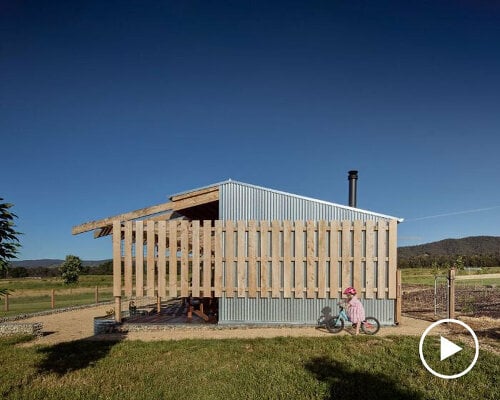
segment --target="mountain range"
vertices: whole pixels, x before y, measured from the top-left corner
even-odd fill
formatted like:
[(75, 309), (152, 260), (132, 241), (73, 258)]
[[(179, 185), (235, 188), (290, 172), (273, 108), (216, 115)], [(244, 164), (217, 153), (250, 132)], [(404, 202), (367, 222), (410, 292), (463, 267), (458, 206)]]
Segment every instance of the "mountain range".
[(460, 255), (464, 256), (485, 255), (495, 255), (500, 254), (500, 237), (494, 236), (474, 236), (458, 239), (448, 239), (420, 245), (400, 247), (398, 249), (398, 259), (407, 259), (411, 257), (426, 256), (451, 256)]

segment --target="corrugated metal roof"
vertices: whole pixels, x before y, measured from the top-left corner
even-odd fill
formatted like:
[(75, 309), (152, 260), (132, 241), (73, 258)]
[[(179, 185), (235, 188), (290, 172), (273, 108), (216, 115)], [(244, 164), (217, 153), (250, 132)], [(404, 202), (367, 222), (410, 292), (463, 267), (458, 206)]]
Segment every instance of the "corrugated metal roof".
[(363, 219), (394, 219), (401, 223), (404, 219), (335, 203), (250, 184), (229, 179), (224, 181), (178, 193), (170, 197), (182, 195), (212, 187), (218, 186), (221, 190), (219, 207), (221, 219), (325, 219)]

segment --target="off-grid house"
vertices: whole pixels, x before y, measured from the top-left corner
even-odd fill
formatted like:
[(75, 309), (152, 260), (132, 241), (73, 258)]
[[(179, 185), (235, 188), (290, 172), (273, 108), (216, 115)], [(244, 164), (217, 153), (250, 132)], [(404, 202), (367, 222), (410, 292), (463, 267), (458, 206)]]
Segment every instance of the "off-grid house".
[(397, 225), (402, 219), (355, 208), (356, 172), (350, 171), (350, 206), (342, 205), (230, 180), (172, 195), (169, 202), (73, 227), (73, 235), (93, 230), (96, 238), (112, 234), (115, 308), (116, 320), (121, 321), (121, 304), (130, 299), (155, 298), (160, 302), (172, 298), (217, 298), (219, 324), (314, 324), (324, 306), (335, 307), (342, 295), (343, 287), (355, 286), (368, 314), (376, 316), (383, 325), (398, 322), (397, 283)]

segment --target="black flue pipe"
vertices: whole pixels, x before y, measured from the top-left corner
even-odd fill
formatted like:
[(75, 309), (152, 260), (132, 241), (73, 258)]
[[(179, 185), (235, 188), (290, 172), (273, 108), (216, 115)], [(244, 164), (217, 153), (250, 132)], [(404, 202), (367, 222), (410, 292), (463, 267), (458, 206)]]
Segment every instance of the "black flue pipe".
[(349, 194), (348, 205), (351, 207), (356, 208), (357, 204), (357, 187), (358, 171), (356, 170), (350, 170), (352, 171), (348, 171), (349, 189)]

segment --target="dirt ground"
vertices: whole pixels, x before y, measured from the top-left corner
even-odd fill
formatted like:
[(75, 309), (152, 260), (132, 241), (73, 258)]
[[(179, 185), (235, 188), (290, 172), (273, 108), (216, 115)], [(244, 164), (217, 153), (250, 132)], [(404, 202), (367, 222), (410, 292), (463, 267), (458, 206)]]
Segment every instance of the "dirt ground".
[[(110, 305), (55, 314), (27, 319), (22, 322), (43, 322), (44, 336), (31, 342), (30, 345), (50, 345), (65, 342), (84, 339), (105, 339), (114, 340), (118, 339), (150, 341), (161, 340), (200, 339), (249, 338), (269, 338), (281, 336), (296, 337), (300, 336), (327, 337), (332, 335), (325, 330), (312, 327), (275, 327), (223, 328), (212, 325), (170, 329), (168, 330), (141, 332), (129, 332), (125, 335), (106, 334), (97, 336), (93, 336), (93, 318), (104, 315)], [(403, 316), (402, 322), (399, 326), (391, 327), (382, 327), (378, 335), (384, 336), (391, 335), (411, 335), (420, 336), (431, 322)], [(352, 334), (351, 329), (347, 329), (339, 334)]]

